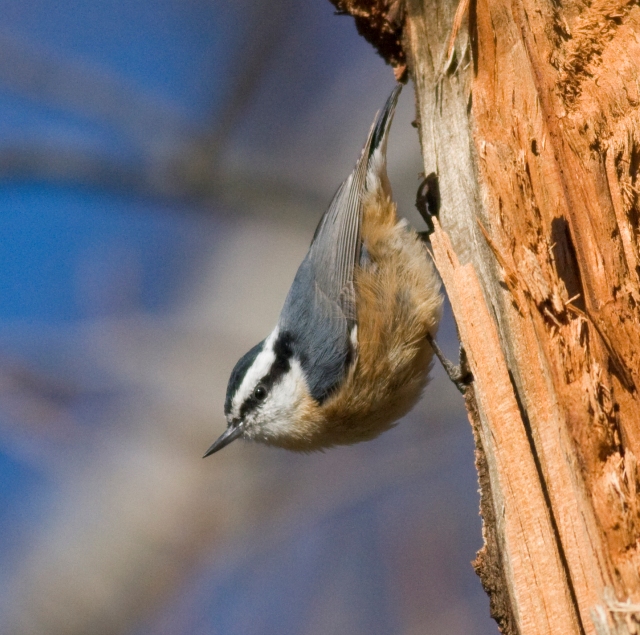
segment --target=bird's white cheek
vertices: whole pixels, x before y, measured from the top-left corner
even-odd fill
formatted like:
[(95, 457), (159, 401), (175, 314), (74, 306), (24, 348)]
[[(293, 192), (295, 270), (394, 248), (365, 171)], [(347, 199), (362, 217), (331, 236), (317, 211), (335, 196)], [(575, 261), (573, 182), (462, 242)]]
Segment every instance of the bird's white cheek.
[(309, 394), (309, 390), (301, 368), (298, 362), (293, 359), (290, 371), (273, 387), (270, 397), (263, 406), (260, 418), (262, 422), (260, 430), (256, 431), (256, 436), (262, 436), (266, 438), (274, 438), (289, 435), (295, 427), (299, 417), (299, 411), (304, 400)]

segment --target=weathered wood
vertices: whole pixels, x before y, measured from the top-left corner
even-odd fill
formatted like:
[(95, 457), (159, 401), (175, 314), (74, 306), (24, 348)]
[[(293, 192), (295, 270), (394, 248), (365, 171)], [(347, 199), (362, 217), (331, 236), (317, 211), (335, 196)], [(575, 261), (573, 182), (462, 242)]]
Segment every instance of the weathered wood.
[[(466, 399), (476, 437), (486, 544), (476, 564), (504, 633), (622, 634), (640, 632), (640, 509), (637, 461), (640, 440), (640, 7), (626, 0), (567, 0), (561, 6), (548, 0), (477, 0), (469, 5), (468, 20), (457, 20), (455, 40), (450, 37), (458, 6), (456, 0), (406, 0), (402, 44), (415, 89), (425, 173), (438, 172), (442, 197), (441, 229), (434, 238), (434, 258), (442, 274), (476, 379)], [(370, 0), (379, 15), (388, 0)]]
[(577, 618), (570, 591), (565, 579), (563, 565), (545, 496), (522, 416), (502, 351), (496, 325), (485, 302), (478, 278), (472, 264), (460, 265), (447, 236), (435, 221), (436, 228), (432, 237), (433, 253), (458, 321), (460, 336), (466, 347), (470, 369), (474, 376), (474, 391), (479, 413), (479, 437), (486, 457), (495, 507), (502, 512), (494, 518), (501, 539), (506, 582), (511, 600), (518, 617), (518, 630), (523, 635), (531, 633), (578, 633)]

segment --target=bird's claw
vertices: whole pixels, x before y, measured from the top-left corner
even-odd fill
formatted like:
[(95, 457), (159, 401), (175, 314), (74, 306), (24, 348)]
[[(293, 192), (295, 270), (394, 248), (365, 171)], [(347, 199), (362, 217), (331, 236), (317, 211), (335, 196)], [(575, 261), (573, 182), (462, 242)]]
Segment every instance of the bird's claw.
[(428, 236), (434, 231), (433, 217), (438, 217), (440, 206), (440, 198), (439, 181), (437, 175), (432, 172), (424, 178), (418, 189), (416, 196), (416, 208), (426, 223), (428, 228), (426, 232), (420, 232), (421, 237)]
[(469, 369), (466, 354), (462, 345), (460, 348), (460, 361), (457, 366), (446, 357), (431, 334), (427, 334), (427, 338), (436, 356), (437, 356), (450, 379), (461, 393), (464, 394), (466, 389), (473, 380), (473, 375)]

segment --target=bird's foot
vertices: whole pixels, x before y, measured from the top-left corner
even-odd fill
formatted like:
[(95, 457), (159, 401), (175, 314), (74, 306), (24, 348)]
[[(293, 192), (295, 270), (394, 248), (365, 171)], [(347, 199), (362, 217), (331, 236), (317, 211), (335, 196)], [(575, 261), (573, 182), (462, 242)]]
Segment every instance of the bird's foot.
[(416, 207), (426, 224), (428, 228), (426, 232), (420, 232), (420, 236), (424, 239), (428, 237), (434, 230), (433, 217), (438, 217), (440, 206), (440, 193), (438, 176), (434, 173), (430, 173), (423, 180), (417, 191), (416, 198)]
[(460, 346), (460, 360), (457, 366), (446, 357), (431, 334), (427, 334), (427, 339), (437, 357), (440, 361), (445, 371), (462, 395), (473, 380), (473, 376), (469, 368), (464, 348)]

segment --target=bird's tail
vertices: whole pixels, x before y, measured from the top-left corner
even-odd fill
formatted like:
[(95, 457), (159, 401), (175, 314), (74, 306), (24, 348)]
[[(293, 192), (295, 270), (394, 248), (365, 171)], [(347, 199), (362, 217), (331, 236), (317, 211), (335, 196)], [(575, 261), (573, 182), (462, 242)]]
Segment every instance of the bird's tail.
[(363, 154), (360, 159), (361, 165), (359, 166), (363, 174), (363, 191), (372, 192), (379, 190), (390, 198), (391, 190), (386, 171), (386, 157), (388, 137), (398, 98), (402, 88), (402, 84), (397, 84), (388, 98), (382, 110), (378, 112), (365, 147)]
[(377, 115), (372, 130), (368, 151), (368, 157), (370, 160), (376, 150), (380, 149), (383, 155), (386, 154), (386, 146), (389, 129), (390, 129), (399, 95), (402, 89), (402, 84), (397, 84), (388, 98), (383, 109)]

